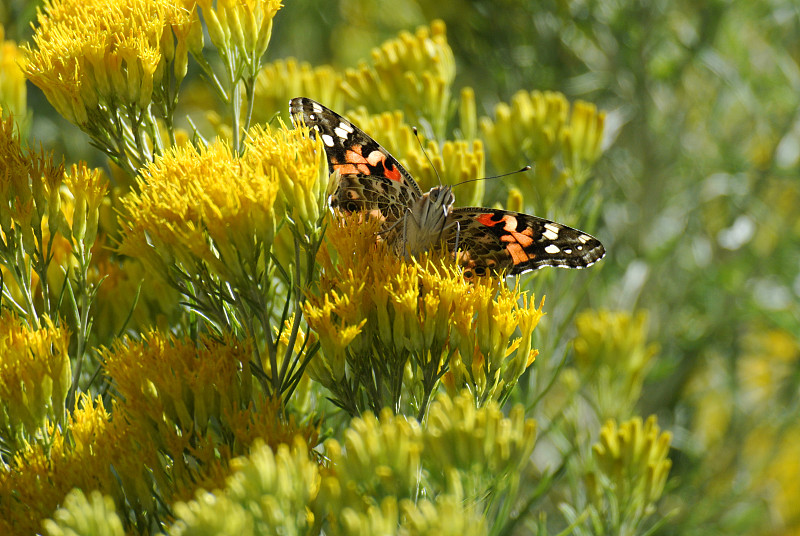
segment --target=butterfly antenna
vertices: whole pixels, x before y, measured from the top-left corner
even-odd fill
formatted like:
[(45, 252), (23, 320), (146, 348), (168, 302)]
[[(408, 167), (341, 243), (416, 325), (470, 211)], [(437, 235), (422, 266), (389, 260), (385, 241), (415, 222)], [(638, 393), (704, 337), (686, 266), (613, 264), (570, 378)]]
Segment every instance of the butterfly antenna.
[(522, 168), (518, 170), (498, 175), (486, 177), (465, 180), (452, 186), (454, 187), (473, 182), (494, 179), (505, 177), (511, 175), (528, 171), (532, 169), (532, 165), (527, 165)]
[(438, 182), (441, 187), (442, 183), (441, 178), (437, 170), (428, 154), (424, 148), (419, 137), (417, 128), (413, 125), (412, 130), (422, 152), (433, 169), (438, 181)]

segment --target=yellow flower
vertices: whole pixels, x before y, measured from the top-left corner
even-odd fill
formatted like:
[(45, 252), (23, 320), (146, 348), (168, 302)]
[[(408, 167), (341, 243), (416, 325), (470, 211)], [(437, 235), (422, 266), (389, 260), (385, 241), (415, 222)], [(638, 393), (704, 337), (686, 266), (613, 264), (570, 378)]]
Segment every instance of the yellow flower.
[(42, 329), (32, 329), (21, 320), (6, 310), (0, 313), (0, 429), (4, 438), (12, 449), (21, 448), (23, 442), (33, 437), (45, 424), (47, 420), (58, 421), (62, 419), (67, 393), (71, 385), (71, 370), (68, 350), (70, 335), (66, 328), (56, 327), (48, 317), (42, 317)]
[(421, 428), (416, 420), (394, 415), (387, 407), (377, 417), (372, 413), (365, 413), (362, 417), (353, 419), (344, 434), (342, 444), (332, 438), (325, 442), (325, 452), (335, 470), (335, 482), (323, 482), (323, 489), (336, 510), (347, 505), (360, 503), (364, 495), (377, 498), (391, 496), (398, 499), (414, 497), (420, 464), (420, 456), (423, 445)]
[(577, 316), (575, 322), (578, 333), (573, 343), (576, 369), (592, 390), (593, 401), (600, 413), (600, 418), (622, 418), (629, 415), (640, 395), (645, 375), (657, 350), (656, 344), (647, 344), (647, 312), (640, 312), (635, 315), (627, 312), (585, 311)]
[(341, 88), (342, 75), (328, 65), (313, 67), (308, 62), (298, 62), (294, 57), (268, 63), (262, 67), (258, 74), (255, 85), (253, 119), (254, 123), (265, 123), (271, 120), (276, 113), (281, 113), (285, 123), (289, 121), (287, 104), (290, 99), (299, 96), (309, 97), (335, 110), (342, 109), (344, 104), (344, 94)]
[(35, 229), (40, 229), (44, 218), (48, 219), (47, 227), (53, 235), (68, 229), (63, 215), (60, 211), (60, 187), (64, 177), (63, 164), (56, 162), (51, 154), (36, 151), (23, 145), (13, 117), (9, 116), (0, 123), (0, 208), (0, 227), (7, 239), (16, 234), (22, 234), (25, 251), (32, 252), (36, 246), (33, 233)]
[[(206, 148), (180, 147), (174, 148), (147, 168), (139, 182), (140, 193), (132, 193), (121, 200), (125, 212), (120, 251), (140, 259), (155, 269), (156, 274), (167, 278), (174, 263), (190, 275), (196, 273), (198, 262), (206, 263), (213, 273), (229, 281), (237, 281), (258, 270), (260, 248), (270, 248), (275, 230), (274, 206), (281, 177), (298, 169), (298, 162), (286, 169), (274, 166), (275, 155), (249, 153), (243, 159), (233, 156), (228, 146), (219, 142)], [(276, 151), (285, 149), (295, 155), (298, 149), (276, 141)]]
[(598, 442), (593, 445), (592, 450), (597, 469), (588, 473), (587, 483), (591, 501), (603, 517), (613, 517), (606, 514), (607, 508), (604, 504), (603, 491), (613, 494), (616, 498), (615, 504), (621, 511), (622, 523), (632, 524), (650, 514), (663, 491), (671, 465), (671, 460), (667, 458), (672, 436), (670, 432), (661, 433), (654, 416), (650, 416), (644, 424), (639, 416), (619, 425), (611, 419), (602, 427)]
[(15, 42), (4, 40), (4, 28), (0, 24), (0, 109), (23, 118), (26, 114), (27, 98), (25, 76), (19, 65), (21, 58), (20, 51)]
[(307, 446), (298, 440), (290, 447), (284, 443), (274, 450), (260, 442), (256, 443), (247, 457), (238, 459), (233, 462), (234, 471), (227, 479), (224, 489), (198, 492), (195, 500), (174, 505), (174, 512), (177, 519), (169, 534), (195, 534), (199, 532), (219, 534), (239, 534), (254, 530), (264, 534), (276, 534), (286, 530), (293, 534), (307, 534), (315, 521), (308, 509), (319, 493), (319, 466), (309, 458)]
[(512, 96), (511, 104), (501, 103), (495, 107), (495, 119), (481, 118), (480, 126), (492, 160), (512, 167), (534, 166), (532, 175), (517, 180), (517, 184), (527, 199), (536, 200), (540, 207), (546, 210), (567, 191), (586, 182), (590, 168), (600, 155), (605, 113), (598, 111), (594, 105), (579, 100), (571, 107), (564, 95), (555, 92), (521, 91)]
[(204, 337), (196, 344), (153, 332), (144, 336), (142, 342), (126, 341), (120, 342), (103, 354), (106, 372), (114, 381), (117, 389), (125, 403), (121, 409), (131, 417), (132, 421), (157, 423), (165, 421), (185, 431), (195, 430), (201, 433), (228, 414), (247, 404), (250, 374), (246, 371), (253, 351), (248, 343), (240, 343), (228, 338), (218, 343)]
[(72, 234), (75, 240), (84, 244), (87, 250), (91, 248), (95, 241), (97, 235), (100, 206), (104, 199), (108, 188), (108, 182), (101, 170), (97, 168), (89, 169), (83, 161), (80, 165), (73, 164), (71, 172), (65, 176), (64, 184), (69, 190), (73, 197)]
[(283, 127), (272, 131), (265, 131), (258, 127), (253, 128), (245, 145), (246, 149), (244, 160), (247, 166), (270, 177), (277, 183), (283, 204), (283, 209), (297, 229), (307, 237), (314, 236), (319, 230), (323, 216), (328, 213), (327, 200), (331, 183), (321, 141), (311, 140), (306, 129), (298, 128), (289, 130)]
[(200, 8), (212, 43), (223, 56), (237, 56), (255, 73), (261, 58), (267, 50), (272, 31), (273, 18), (282, 5), (279, 0), (201, 0), (196, 2)]
[(95, 490), (87, 497), (81, 489), (74, 489), (64, 499), (63, 506), (56, 511), (52, 519), (44, 520), (44, 527), (49, 536), (70, 536), (76, 534), (101, 534), (111, 536), (121, 536), (125, 534), (122, 523), (116, 511), (112, 498)]
[(116, 489), (116, 479), (110, 468), (128, 455), (126, 450), (120, 446), (119, 438), (99, 398), (94, 402), (84, 395), (69, 418), (65, 428), (69, 434), (52, 425), (48, 427), (46, 442), (31, 444), (15, 456), (12, 463), (0, 470), (0, 529), (5, 534), (35, 533), (40, 530), (42, 520), (51, 516), (57, 505), (61, 504), (68, 491), (74, 488), (98, 490), (104, 493), (109, 493)]
[(346, 70), (344, 88), (350, 100), (364, 104), (372, 112), (384, 111), (386, 102), (396, 102), (401, 104), (403, 110), (413, 123), (418, 124), (422, 118), (432, 124), (434, 134), (443, 137), (450, 96), (450, 90), (455, 74), (455, 64), (452, 51), (447, 42), (445, 24), (441, 21), (434, 21), (430, 28), (420, 27), (414, 35), (403, 31), (396, 39), (390, 40), (372, 51), (370, 64), (364, 63), (357, 69)]
[[(473, 282), (466, 281), (460, 268), (447, 256), (427, 255), (407, 263), (387, 250), (385, 242), (376, 242), (377, 221), (360, 221), (364, 215), (354, 214), (333, 222), (325, 235), (332, 247), (321, 256), (322, 271), (319, 294), (309, 295), (305, 313), (310, 326), (319, 335), (323, 350), (311, 370), (354, 415), (368, 408), (354, 408), (341, 398), (353, 380), (368, 392), (375, 392), (372, 373), (380, 369), (376, 377), (388, 385), (376, 388), (383, 398), (370, 401), (372, 407), (395, 406), (401, 397), (421, 412), (444, 372), (447, 389), (454, 392), (469, 385), (480, 405), (491, 399), (503, 400), (525, 368), (532, 363), (531, 334), (543, 313), (541, 309), (530, 306), (526, 295), (517, 287), (511, 289), (491, 278), (480, 278)], [(403, 385), (413, 396), (401, 394), (396, 387), (407, 363), (413, 372)], [(331, 387), (339, 381), (342, 391)]]
[[(469, 481), (470, 475), (478, 479), (485, 478), (489, 481), (500, 482), (512, 472), (518, 470), (528, 459), (533, 451), (536, 435), (536, 422), (524, 417), (524, 408), (520, 405), (515, 406), (508, 417), (504, 417), (497, 402), (491, 402), (477, 410), (472, 397), (467, 391), (463, 391), (453, 398), (442, 395), (431, 405), (426, 429), (424, 433), (426, 466), (441, 468), (443, 478), (449, 469), (456, 469), (464, 475), (465, 482)], [(480, 493), (482, 489), (471, 490)]]
[[(29, 79), (40, 88), (57, 111), (71, 122), (83, 127), (91, 121), (100, 121), (106, 110), (113, 110), (123, 105), (133, 105), (145, 110), (153, 98), (154, 87), (158, 86), (166, 73), (166, 62), (175, 60), (175, 46), (172, 35), (173, 27), (179, 40), (178, 49), (185, 47), (186, 29), (192, 22), (192, 12), (178, 4), (164, 0), (128, 0), (121, 2), (106, 0), (81, 1), (73, 0), (56, 0), (47, 3), (39, 14), (32, 47), (26, 46), (27, 61), (24, 68)], [(186, 72), (184, 66), (174, 66), (175, 73)], [(177, 59), (185, 62), (185, 55)]]

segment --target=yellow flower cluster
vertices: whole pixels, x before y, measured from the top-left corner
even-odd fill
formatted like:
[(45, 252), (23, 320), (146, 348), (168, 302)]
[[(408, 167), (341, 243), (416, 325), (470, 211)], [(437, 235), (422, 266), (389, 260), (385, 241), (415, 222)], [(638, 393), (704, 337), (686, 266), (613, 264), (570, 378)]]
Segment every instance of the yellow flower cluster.
[(598, 507), (600, 515), (607, 515), (604, 506), (605, 494), (610, 493), (615, 496), (617, 507), (626, 511), (622, 518), (632, 522), (652, 513), (654, 503), (661, 497), (671, 466), (671, 461), (668, 456), (672, 435), (668, 432), (660, 432), (655, 416), (650, 416), (644, 424), (641, 418), (635, 418), (618, 425), (615, 421), (610, 420), (602, 427), (599, 440), (592, 449), (597, 469), (587, 473), (587, 486), (592, 504)]
[(223, 57), (235, 57), (241, 59), (254, 74), (258, 70), (260, 59), (266, 51), (271, 37), (274, 16), (282, 6), (280, 0), (197, 0), (196, 4), (200, 7), (211, 41)]
[(104, 115), (104, 111), (133, 105), (144, 111), (153, 99), (154, 90), (168, 74), (168, 66), (173, 63), (173, 72), (179, 81), (185, 75), (188, 61), (189, 34), (197, 31), (198, 22), (190, 6), (164, 0), (93, 0), (89, 2), (78, 0), (52, 0), (45, 3), (44, 10), (39, 12), (33, 47), (26, 47), (27, 61), (24, 68), (29, 79), (40, 88), (57, 111), (75, 125), (82, 126)]
[(73, 164), (70, 173), (65, 175), (64, 184), (73, 196), (72, 207), (72, 227), (71, 232), (76, 244), (84, 245), (89, 250), (97, 238), (100, 205), (104, 201), (108, 187), (108, 182), (100, 168), (88, 168), (84, 162), (80, 164)]
[(253, 119), (254, 123), (266, 123), (277, 113), (283, 114), (283, 118), (288, 122), (287, 104), (292, 97), (303, 96), (311, 98), (334, 110), (342, 110), (344, 103), (344, 94), (341, 88), (342, 75), (329, 65), (314, 67), (306, 62), (298, 62), (294, 57), (269, 63), (263, 66), (258, 74), (255, 85), (254, 97), (255, 101)]
[(364, 104), (372, 113), (385, 110), (387, 102), (397, 102), (413, 123), (418, 124), (425, 118), (430, 122), (437, 137), (443, 136), (450, 97), (450, 90), (455, 74), (455, 63), (452, 51), (447, 42), (445, 24), (441, 21), (434, 21), (429, 28), (421, 26), (414, 35), (403, 31), (398, 38), (388, 41), (378, 48), (373, 50), (371, 63), (362, 63), (359, 68), (346, 70), (343, 88), (350, 100)]
[[(434, 526), (451, 534), (441, 523), (446, 522), (471, 533), (463, 521), (482, 526), (476, 511), (488, 488), (500, 486), (509, 472), (521, 467), (528, 459), (533, 448), (535, 436), (535, 422), (525, 419), (521, 405), (513, 408), (511, 418), (505, 418), (495, 403), (476, 410), (471, 394), (464, 392), (452, 399), (442, 394), (432, 405), (427, 426), (422, 427), (413, 419), (394, 414), (386, 407), (377, 418), (371, 411), (352, 421), (342, 444), (335, 440), (328, 440), (324, 447), (333, 471), (323, 475), (319, 501), (333, 512), (341, 512), (341, 516), (330, 518), (332, 534), (367, 534), (364, 530), (377, 523), (381, 526), (416, 526), (422, 534), (436, 534)], [(443, 491), (436, 502), (418, 501), (419, 483), (425, 483)]]
[(489, 475), (490, 481), (501, 480), (520, 468), (529, 458), (533, 450), (536, 436), (536, 421), (525, 418), (524, 410), (521, 405), (514, 406), (507, 417), (502, 413), (497, 402), (492, 402), (477, 410), (471, 397), (461, 395), (453, 398), (440, 395), (430, 409), (425, 433), (425, 456), (435, 462), (431, 465), (446, 470), (455, 469), (474, 476)]
[(254, 129), (241, 159), (226, 144), (218, 142), (206, 148), (174, 148), (146, 169), (139, 183), (140, 193), (132, 193), (121, 201), (126, 212), (120, 252), (142, 259), (164, 277), (170, 273), (171, 266), (176, 265), (192, 276), (196, 275), (200, 261), (208, 266), (212, 273), (228, 281), (240, 281), (260, 271), (261, 248), (269, 248), (273, 241), (276, 223), (280, 218), (275, 206), (281, 192), (284, 207), (290, 207), (298, 223), (311, 227), (316, 224), (321, 212), (320, 203), (328, 184), (320, 180), (322, 163), (314, 143), (297, 131), (280, 130), (274, 133)]
[(243, 374), (252, 352), (247, 343), (238, 343), (232, 340), (217, 343), (203, 338), (197, 345), (154, 333), (143, 336), (143, 341), (122, 340), (103, 353), (106, 372), (114, 381), (124, 405), (121, 409), (130, 416), (133, 422), (149, 423), (154, 441), (164, 437), (162, 425), (204, 434), (209, 427), (225, 415), (231, 415), (249, 399), (251, 376), (247, 373)]
[(51, 235), (60, 233), (66, 236), (70, 235), (66, 220), (60, 210), (61, 199), (59, 190), (64, 177), (63, 165), (54, 162), (51, 155), (37, 153), (33, 150), (23, 146), (12, 116), (0, 121), (0, 209), (0, 226), (6, 241), (5, 247), (11, 247), (10, 243), (15, 236), (20, 238), (25, 252), (33, 252), (37, 246), (35, 232), (42, 229), (43, 219)]
[(27, 96), (25, 75), (20, 67), (21, 57), (20, 50), (15, 42), (5, 40), (5, 30), (0, 23), (0, 108), (9, 111), (19, 117), (26, 116)]
[[(335, 266), (330, 258), (321, 258), (324, 268), (320, 283), (321, 294), (310, 296), (304, 310), (310, 326), (319, 336), (322, 352), (309, 366), (311, 376), (342, 398), (341, 388), (367, 371), (387, 367), (387, 382), (400, 382), (406, 363), (412, 365), (411, 381), (421, 384), (406, 386), (416, 399), (407, 401), (422, 411), (440, 376), (447, 371), (444, 382), (451, 395), (467, 386), (481, 405), (491, 399), (503, 399), (525, 369), (532, 363), (536, 353), (532, 348), (531, 335), (543, 313), (541, 309), (530, 306), (526, 295), (517, 288), (511, 289), (489, 277), (468, 282), (452, 260), (431, 256), (406, 264), (387, 252), (385, 243), (375, 241), (376, 224), (368, 222), (358, 223), (359, 214), (333, 223), (326, 234), (339, 257)], [(397, 407), (401, 393), (389, 389), (387, 399), (374, 401), (376, 407)]]
[[(143, 462), (159, 486), (160, 494), (166, 499), (189, 498), (199, 486), (221, 485), (226, 473), (226, 465), (233, 456), (242, 454), (257, 437), (273, 445), (290, 441), (297, 433), (310, 443), (316, 442), (316, 430), (313, 426), (301, 427), (294, 424), (293, 420), (280, 418), (280, 405), (255, 394), (249, 364), (253, 351), (250, 341), (239, 342), (228, 336), (218, 341), (203, 337), (196, 343), (150, 332), (141, 342), (122, 341), (103, 353), (106, 372), (113, 381), (119, 396), (115, 411), (131, 423), (133, 436), (151, 438), (140, 446), (138, 469), (132, 466), (125, 474), (140, 475)], [(136, 490), (137, 478), (131, 478), (124, 483)], [(170, 459), (169, 463), (162, 463), (163, 455)], [(145, 501), (149, 494), (145, 494), (140, 500)]]
[(225, 491), (200, 492), (194, 501), (175, 504), (174, 511), (179, 520), (169, 532), (176, 535), (204, 533), (211, 534), (280, 534), (308, 534), (315, 522), (307, 507), (317, 495), (319, 489), (320, 471), (318, 465), (309, 459), (307, 446), (298, 439), (291, 448), (285, 443), (273, 450), (262, 442), (256, 441), (248, 457), (235, 460), (233, 464), (234, 471), (227, 480)]
[(541, 200), (541, 207), (548, 208), (568, 189), (585, 183), (592, 165), (600, 156), (605, 114), (589, 103), (577, 100), (571, 107), (565, 96), (556, 92), (520, 91), (512, 97), (511, 104), (501, 103), (496, 106), (494, 119), (483, 117), (479, 123), (493, 162), (509, 166), (520, 167), (527, 165), (534, 165), (533, 179), (518, 182), (525, 196), (529, 199)]
[(577, 334), (573, 342), (576, 369), (579, 375), (592, 390), (591, 395), (593, 405), (599, 413), (599, 418), (628, 418), (640, 396), (644, 379), (650, 364), (657, 351), (657, 345), (647, 343), (647, 315), (644, 311), (634, 315), (628, 312), (590, 311), (581, 312), (575, 319)]
[(111, 493), (117, 482), (110, 469), (112, 464), (119, 466), (126, 452), (118, 447), (121, 443), (112, 423), (99, 398), (94, 402), (87, 397), (83, 397), (63, 429), (70, 430), (69, 434), (64, 433), (61, 428), (51, 424), (48, 428), (46, 441), (27, 445), (25, 449), (14, 456), (11, 464), (0, 469), (0, 531), (4, 534), (35, 534), (41, 529), (41, 520), (52, 515), (53, 511), (63, 500), (68, 491), (74, 487)]
[(68, 351), (70, 334), (66, 328), (55, 326), (48, 317), (42, 317), (43, 328), (33, 329), (7, 310), (0, 314), (0, 430), (8, 448), (13, 452), (37, 434), (48, 420), (58, 422), (63, 419), (64, 405), (71, 382), (70, 360)]

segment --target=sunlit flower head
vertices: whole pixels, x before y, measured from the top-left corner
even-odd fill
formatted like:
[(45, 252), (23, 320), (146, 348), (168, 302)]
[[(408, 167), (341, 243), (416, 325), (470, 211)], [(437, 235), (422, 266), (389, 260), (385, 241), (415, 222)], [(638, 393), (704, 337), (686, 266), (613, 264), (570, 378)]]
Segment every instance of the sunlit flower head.
[[(187, 29), (193, 22), (193, 12), (178, 3), (161, 0), (126, 0), (122, 2), (107, 0), (78, 1), (74, 0), (50, 0), (39, 12), (32, 46), (26, 48), (27, 58), (25, 72), (29, 79), (40, 88), (57, 111), (71, 122), (80, 126), (100, 118), (102, 109), (113, 109), (122, 104), (146, 108), (153, 98), (153, 90), (165, 75), (168, 64), (175, 60), (175, 38), (179, 39), (178, 49), (184, 49)], [(185, 73), (185, 65), (175, 67), (176, 74)], [(180, 54), (180, 61), (186, 62), (186, 54)]]
[(274, 140), (262, 132), (249, 147), (243, 158), (233, 155), (227, 145), (218, 141), (207, 148), (175, 147), (144, 171), (139, 193), (132, 193), (121, 201), (125, 210), (123, 236), (120, 249), (123, 253), (140, 258), (164, 277), (174, 264), (191, 274), (196, 270), (198, 262), (206, 263), (213, 273), (228, 280), (237, 280), (258, 268), (260, 248), (270, 246), (274, 237), (276, 221), (275, 206), (280, 185), (289, 177), (303, 178), (308, 174), (304, 171), (307, 161), (317, 162), (312, 149), (303, 150), (302, 140), (293, 140), (280, 133)]
[(311, 367), (331, 371), (326, 386), (331, 387), (331, 381), (349, 381), (376, 366), (400, 367), (410, 359), (419, 383), (427, 373), (437, 378), (444, 373), (445, 385), (454, 392), (469, 386), (479, 404), (504, 397), (537, 353), (532, 348), (531, 335), (543, 312), (532, 305), (518, 287), (511, 289), (490, 277), (467, 281), (454, 259), (441, 254), (432, 254), (407, 262), (392, 254), (383, 242), (376, 241), (377, 226), (373, 220), (359, 221), (361, 215), (355, 214), (333, 222), (326, 235), (333, 248), (319, 259), (324, 268), (320, 283), (320, 294), (309, 296), (305, 311), (310, 327), (319, 334), (323, 354), (315, 358), (324, 362)]
[(304, 128), (287, 129), (283, 127), (270, 131), (265, 131), (257, 127), (251, 130), (250, 135), (246, 142), (246, 151), (243, 159), (250, 168), (272, 178), (278, 185), (283, 210), (302, 233), (312, 235), (320, 226), (322, 218), (327, 212), (327, 200), (331, 183), (321, 142), (312, 140)]
[(93, 245), (97, 236), (100, 206), (104, 199), (108, 188), (108, 182), (101, 169), (95, 168), (91, 169), (84, 163), (72, 165), (70, 173), (66, 174), (64, 183), (73, 197), (72, 230), (72, 236), (76, 241), (84, 243), (89, 249)]
[(197, 0), (197, 4), (200, 8), (211, 42), (223, 56), (237, 56), (247, 64), (253, 71), (257, 70), (258, 62), (266, 51), (271, 37), (274, 16), (282, 6), (280, 0)]

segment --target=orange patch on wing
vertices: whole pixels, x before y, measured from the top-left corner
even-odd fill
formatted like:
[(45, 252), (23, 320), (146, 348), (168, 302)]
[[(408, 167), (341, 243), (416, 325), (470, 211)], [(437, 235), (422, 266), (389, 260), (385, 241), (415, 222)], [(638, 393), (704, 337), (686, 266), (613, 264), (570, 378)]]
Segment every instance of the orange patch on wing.
[(507, 252), (510, 254), (515, 265), (523, 263), (529, 261), (529, 256), (525, 252), (522, 246), (516, 243), (509, 243), (506, 247)]
[(503, 229), (507, 234), (501, 237), (501, 241), (511, 244), (517, 244), (526, 247), (530, 246), (533, 242), (532, 233), (530, 229), (526, 229), (521, 232), (516, 231), (517, 220), (514, 216), (506, 215), (502, 221), (493, 220), (493, 213), (480, 214), (476, 219), (478, 222), (488, 226), (494, 227), (502, 223)]
[(497, 224), (498, 222), (492, 220), (493, 214), (489, 213), (484, 213), (486, 214), (482, 214), (476, 218), (476, 221), (487, 226), (493, 226)]
[(397, 166), (390, 170), (386, 168), (384, 163), (385, 176), (391, 180), (399, 182), (403, 182), (403, 178)]
[(508, 242), (514, 242), (524, 247), (530, 246), (534, 242), (530, 235), (528, 229), (527, 232), (521, 232), (511, 231), (506, 229), (510, 234), (502, 237), (501, 240)]
[(370, 173), (367, 160), (361, 153), (361, 146), (355, 146), (345, 151), (345, 156), (346, 162), (340, 164), (339, 170), (341, 174), (352, 174), (359, 173), (368, 174)]

